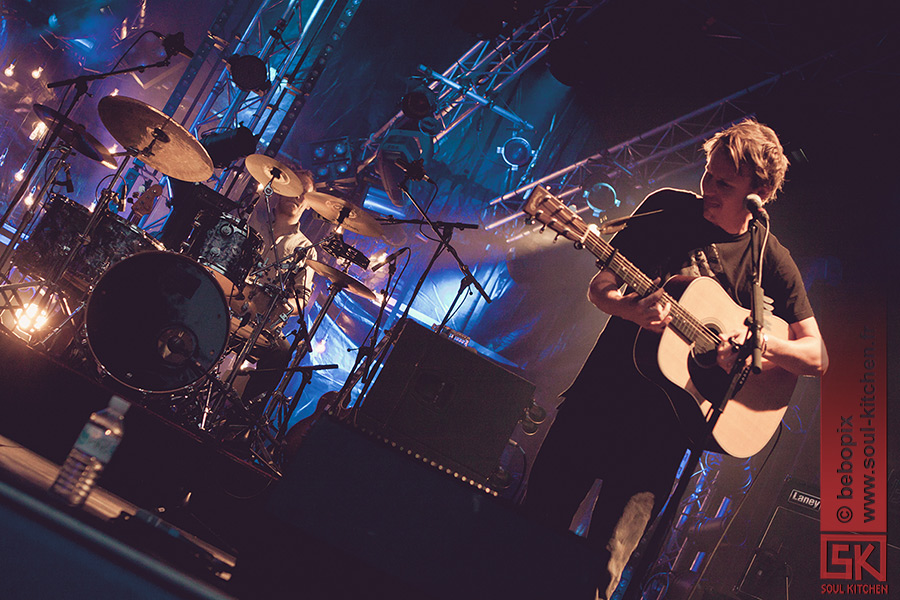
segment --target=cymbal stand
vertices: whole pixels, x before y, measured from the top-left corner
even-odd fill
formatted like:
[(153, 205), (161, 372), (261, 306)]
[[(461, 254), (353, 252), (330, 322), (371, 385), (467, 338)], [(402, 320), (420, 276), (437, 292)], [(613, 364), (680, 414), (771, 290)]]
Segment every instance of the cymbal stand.
[(429, 225), (439, 238), (439, 242), (428, 264), (419, 279), (407, 303), (403, 313), (386, 333), (384, 343), (378, 342), (381, 349), (376, 355), (373, 361), (372, 368), (366, 381), (364, 390), (360, 394), (360, 399), (364, 397), (372, 380), (371, 376), (385, 360), (387, 353), (403, 329), (402, 325), (408, 317), (412, 305), (419, 293), (436, 261), (445, 248), (454, 256), (460, 269), (475, 286), (487, 302), (491, 302), (490, 298), (472, 274), (468, 267), (462, 261), (450, 242), (454, 229), (477, 229), (477, 225), (462, 223), (453, 223), (437, 221), (432, 221), (407, 189), (406, 180), (399, 186), (424, 219), (396, 219), (392, 217), (381, 221), (386, 224), (410, 224)]
[[(309, 352), (311, 348), (311, 342), (338, 293), (343, 290), (344, 286), (333, 282), (329, 287), (329, 293), (314, 321), (305, 336), (299, 333), (294, 336), (290, 351), (292, 357), (285, 374), (280, 381), (270, 396), (265, 413), (267, 417), (271, 417), (278, 405), (285, 400), (284, 394), (292, 378), (293, 372)], [(277, 426), (285, 426), (287, 421), (281, 422)], [(294, 397), (302, 395), (299, 390)], [(302, 314), (299, 320), (303, 320)]]
[[(353, 366), (348, 377), (337, 394), (332, 404), (340, 410), (351, 410), (349, 399), (353, 388), (361, 379), (367, 386), (370, 380), (370, 375), (376, 371), (372, 368), (376, 359), (384, 349), (389, 336), (384, 336), (376, 343), (381, 326), (389, 296), (388, 291), (396, 271), (396, 264), (393, 260), (388, 264), (389, 273), (382, 292), (382, 301), (370, 335), (359, 349)], [(332, 406), (323, 407), (324, 411), (333, 407)], [(367, 343), (370, 338), (371, 342)]]
[[(17, 244), (26, 230), (41, 204), (51, 181), (55, 180), (65, 161), (72, 152), (72, 148), (62, 144), (58, 147), (62, 150), (62, 154), (53, 167), (44, 185), (39, 188), (34, 196), (12, 238), (0, 256), (0, 272), (5, 280), (9, 282), (7, 264), (14, 252)], [(10, 204), (7, 214), (0, 222), (0, 228), (5, 223), (7, 215), (11, 213), (12, 209), (23, 194), (23, 187), (20, 187)], [(35, 163), (35, 167), (44, 159), (49, 150), (46, 152), (42, 151), (39, 161)], [(23, 181), (24, 189), (29, 189), (31, 181), (27, 178)], [(35, 168), (28, 176), (33, 178)]]
[[(107, 211), (109, 202), (117, 197), (113, 189), (117, 180), (123, 172), (128, 161), (123, 159), (119, 165), (112, 179), (106, 188), (101, 191), (99, 200), (93, 211), (85, 229), (79, 236), (73, 248), (67, 253), (61, 265), (57, 268), (49, 281), (44, 284), (53, 294), (58, 290), (60, 281), (64, 276), (73, 260), (77, 256), (80, 249), (90, 242), (91, 236)], [(35, 345), (46, 347), (47, 343), (62, 331), (62, 327), (78, 313), (87, 303), (86, 297), (82, 302), (67, 318), (61, 325), (36, 342)], [(128, 156), (136, 155), (136, 150), (128, 149)], [(148, 147), (152, 147), (155, 140)], [(50, 294), (45, 294), (46, 299)]]
[[(103, 73), (95, 73), (58, 81), (47, 84), (48, 89), (67, 86), (74, 86), (75, 93), (68, 107), (61, 115), (65, 118), (59, 121), (47, 138), (34, 163), (17, 190), (0, 220), (0, 230), (11, 215), (19, 201), (25, 196), (25, 190), (29, 189), (32, 180), (38, 168), (42, 164), (52, 145), (59, 137), (59, 132), (62, 131), (64, 120), (68, 118), (74, 108), (83, 96), (87, 94), (88, 83), (115, 75), (133, 72), (144, 72), (147, 68), (168, 67), (171, 63), (172, 56), (167, 48), (167, 57), (153, 64), (144, 64)], [(2, 272), (6, 262), (0, 262), (0, 272)], [(3, 260), (7, 259), (4, 255)]]
[[(25, 305), (17, 291), (24, 288), (35, 288), (31, 295), (32, 299), (41, 295), (36, 309), (38, 314), (49, 305), (49, 296), (44, 289), (49, 288), (51, 292), (56, 292), (59, 275), (52, 275), (49, 282), (43, 279), (31, 282), (12, 283), (9, 276), (14, 265), (14, 257), (19, 241), (43, 203), (47, 190), (58, 174), (73, 149), (61, 143), (62, 154), (53, 167), (44, 185), (37, 191), (12, 237), (0, 257), (0, 277), (8, 283), (0, 286), (3, 304), (0, 308), (0, 312), (8, 310), (24, 309)], [(16, 307), (11, 299), (15, 298)], [(11, 293), (11, 297), (7, 297), (7, 292)], [(17, 197), (13, 203), (18, 201)]]

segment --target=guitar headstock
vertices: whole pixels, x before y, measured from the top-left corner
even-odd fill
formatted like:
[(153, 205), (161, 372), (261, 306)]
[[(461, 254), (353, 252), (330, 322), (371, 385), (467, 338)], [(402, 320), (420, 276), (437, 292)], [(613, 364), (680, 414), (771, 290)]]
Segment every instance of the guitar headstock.
[(543, 187), (537, 185), (532, 192), (523, 208), (524, 212), (559, 234), (575, 242), (583, 242), (588, 232), (588, 226), (579, 216)]

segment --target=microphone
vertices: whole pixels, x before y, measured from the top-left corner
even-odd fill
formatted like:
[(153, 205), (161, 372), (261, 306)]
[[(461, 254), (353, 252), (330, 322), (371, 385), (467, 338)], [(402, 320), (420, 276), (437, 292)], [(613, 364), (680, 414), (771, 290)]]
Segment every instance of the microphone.
[(371, 271), (374, 272), (376, 271), (385, 265), (394, 262), (401, 254), (410, 249), (407, 247), (403, 247), (387, 256), (385, 259), (375, 265), (376, 266), (371, 267)]
[(157, 32), (152, 32), (162, 40), (162, 44), (168, 58), (170, 58), (180, 54), (188, 58), (193, 58), (194, 53), (185, 47), (185, 37), (183, 32), (174, 33), (174, 34), (163, 35)]
[(763, 206), (762, 198), (756, 194), (751, 194), (746, 197), (745, 202), (746, 207), (750, 212), (754, 219), (761, 220), (768, 222), (769, 218), (767, 211)]
[(393, 160), (394, 164), (404, 172), (408, 179), (415, 181), (423, 180), (433, 184), (433, 182), (430, 177), (425, 173), (424, 166), (424, 162), (421, 158), (416, 160), (411, 163), (400, 157)]

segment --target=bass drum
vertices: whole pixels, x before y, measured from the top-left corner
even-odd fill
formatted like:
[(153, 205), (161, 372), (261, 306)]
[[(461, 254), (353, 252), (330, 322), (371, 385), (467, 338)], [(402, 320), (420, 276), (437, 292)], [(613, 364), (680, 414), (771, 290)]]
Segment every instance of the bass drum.
[(202, 265), (186, 256), (164, 252), (144, 252), (125, 259), (114, 265), (100, 278), (88, 300), (85, 319), (86, 337), (92, 355), (104, 372), (123, 385), (142, 392), (163, 393), (178, 391), (195, 383), (211, 371), (223, 354), (229, 331), (229, 313), (223, 292), (211, 274)]

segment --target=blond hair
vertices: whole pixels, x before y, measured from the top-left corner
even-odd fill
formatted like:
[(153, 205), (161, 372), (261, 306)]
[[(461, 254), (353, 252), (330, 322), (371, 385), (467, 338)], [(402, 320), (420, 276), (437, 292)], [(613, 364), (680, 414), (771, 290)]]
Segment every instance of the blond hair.
[(750, 174), (753, 187), (764, 191), (764, 201), (774, 200), (776, 193), (782, 189), (789, 163), (779, 139), (773, 129), (750, 118), (748, 118), (716, 134), (704, 143), (703, 147), (708, 158), (716, 149), (724, 148), (729, 152), (738, 173), (742, 167), (746, 167)]

